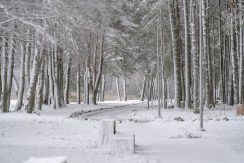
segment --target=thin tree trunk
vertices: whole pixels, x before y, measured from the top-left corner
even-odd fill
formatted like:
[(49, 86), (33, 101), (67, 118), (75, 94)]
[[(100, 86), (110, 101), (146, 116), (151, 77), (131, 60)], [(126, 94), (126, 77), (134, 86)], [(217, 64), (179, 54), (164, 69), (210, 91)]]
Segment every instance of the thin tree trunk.
[(80, 87), (81, 89), (80, 82), (80, 64), (78, 60), (77, 69), (77, 81), (76, 86), (77, 90), (76, 94), (77, 92), (77, 104), (80, 104), (81, 102), (80, 97), (81, 99), (81, 92)]
[(127, 81), (125, 76), (123, 79), (123, 89), (124, 97), (124, 101), (127, 101)]
[(71, 69), (72, 61), (72, 59), (70, 55), (69, 56), (68, 61), (66, 74), (65, 85), (65, 93), (64, 98), (65, 104), (69, 104), (69, 98), (70, 84)]
[(121, 101), (120, 91), (119, 84), (119, 79), (120, 78), (116, 77), (116, 83), (117, 97), (118, 101)]
[(240, 104), (244, 104), (243, 91), (243, 26), (242, 28), (243, 24), (242, 9), (243, 9), (242, 5), (242, 1), (240, 0), (240, 5), (239, 3), (240, 11), (239, 9), (240, 13), (239, 13), (240, 15), (240, 19), (239, 17), (240, 21), (239, 19), (240, 23), (240, 34), (239, 38), (240, 37), (239, 41), (240, 45), (240, 61), (239, 66), (240, 64), (239, 73), (239, 102)]
[(143, 84), (141, 91), (141, 95), (140, 100), (143, 101), (144, 101), (145, 93), (146, 86), (147, 76), (146, 78), (147, 75), (144, 77)]

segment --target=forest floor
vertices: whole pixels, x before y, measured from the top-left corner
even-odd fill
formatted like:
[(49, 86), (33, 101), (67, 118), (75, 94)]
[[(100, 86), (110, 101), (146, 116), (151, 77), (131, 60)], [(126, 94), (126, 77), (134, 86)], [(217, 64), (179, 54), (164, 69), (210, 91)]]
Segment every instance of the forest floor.
[[(130, 101), (126, 103), (116, 102), (111, 102), (101, 103), (97, 106), (88, 106), (72, 104), (58, 110), (52, 110), (47, 107), (37, 113), (32, 115), (21, 112), (14, 112), (6, 114), (0, 113), (0, 163), (21, 163), (31, 157), (50, 157), (63, 156), (67, 157), (69, 163), (154, 163), (215, 163), (219, 162), (224, 163), (243, 163), (244, 159), (244, 117), (236, 117), (234, 108), (222, 105), (213, 110), (204, 110), (204, 128), (207, 130), (203, 132), (199, 130), (199, 115), (193, 114), (190, 110), (172, 109), (162, 109), (162, 119), (157, 118), (157, 106), (149, 110), (146, 109), (146, 104), (135, 101)], [(99, 148), (97, 144), (100, 120), (109, 118), (117, 119), (117, 131), (135, 132), (136, 141), (136, 152), (133, 156), (111, 155), (109, 150)], [(82, 114), (76, 114), (82, 112), (95, 109), (98, 111)]]

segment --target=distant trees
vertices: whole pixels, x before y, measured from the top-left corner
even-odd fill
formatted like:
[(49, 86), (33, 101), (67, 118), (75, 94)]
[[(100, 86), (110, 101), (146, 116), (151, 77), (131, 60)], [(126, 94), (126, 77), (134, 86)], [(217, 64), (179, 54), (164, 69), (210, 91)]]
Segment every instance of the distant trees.
[(1, 76), (0, 80), (1, 106), (2, 113), (9, 111), (12, 88), (14, 85), (17, 102), (14, 110), (24, 109), (31, 114), (35, 109), (42, 109), (42, 104), (51, 105), (55, 110), (70, 103), (70, 97), (76, 91), (76, 100), (79, 105), (82, 101), (86, 104), (97, 104), (97, 99), (103, 101), (105, 96), (106, 75), (113, 78), (117, 87), (118, 100), (128, 100), (129, 81), (135, 76), (139, 76), (137, 83), (139, 92), (138, 98), (149, 101), (158, 100), (160, 106), (167, 107), (166, 99), (174, 95), (175, 107), (192, 108), (195, 113), (199, 113), (200, 109), (214, 107), (218, 101), (232, 105), (243, 103), (244, 99), (243, 66), (243, 5), (242, 1), (227, 0), (223, 1), (199, 0), (186, 0), (158, 1), (152, 0), (144, 1), (136, 0), (132, 1), (126, 0), (106, 0), (102, 1), (94, 0), (89, 1), (71, 0), (38, 1), (34, 0), (28, 2), (24, 0), (16, 1), (0, 1), (0, 22)]

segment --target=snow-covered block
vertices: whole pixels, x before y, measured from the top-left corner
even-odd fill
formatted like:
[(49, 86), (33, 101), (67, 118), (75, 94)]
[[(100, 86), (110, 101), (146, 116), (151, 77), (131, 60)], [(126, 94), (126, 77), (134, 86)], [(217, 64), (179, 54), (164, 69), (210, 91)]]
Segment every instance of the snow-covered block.
[(113, 119), (104, 119), (106, 120), (102, 120), (100, 124), (101, 125), (100, 128), (99, 139), (99, 143), (101, 146), (108, 145), (109, 145), (111, 138), (116, 132), (116, 121)]
[(135, 150), (135, 134), (131, 133), (117, 133), (112, 137), (110, 145), (111, 145), (111, 152), (112, 154), (125, 155), (129, 155), (134, 154)]
[(239, 116), (244, 116), (244, 105), (240, 105), (242, 104), (238, 105), (235, 106), (236, 110), (236, 115)]
[(67, 163), (67, 161), (66, 157), (60, 157), (46, 158), (33, 158), (35, 157), (31, 158), (25, 162), (23, 163)]

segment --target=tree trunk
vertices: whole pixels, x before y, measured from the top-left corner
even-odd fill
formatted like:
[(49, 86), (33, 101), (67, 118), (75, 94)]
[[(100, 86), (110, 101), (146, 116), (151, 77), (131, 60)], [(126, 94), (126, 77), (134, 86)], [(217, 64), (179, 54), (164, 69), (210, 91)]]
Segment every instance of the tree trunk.
[(4, 36), (2, 41), (3, 45), (2, 48), (3, 64), (3, 74), (2, 78), (3, 80), (2, 97), (2, 112), (8, 112), (9, 110), (7, 100), (8, 102), (8, 95), (9, 97), (8, 92), (9, 94), (8, 89), (7, 77), (8, 75), (8, 54), (6, 48), (7, 50), (8, 45), (7, 41)]
[(191, 84), (190, 75), (191, 74), (190, 71), (191, 71), (190, 66), (190, 61), (189, 63), (190, 57), (190, 51), (189, 44), (190, 46), (189, 37), (189, 27), (188, 10), (188, 5), (187, 0), (183, 0), (184, 6), (184, 20), (185, 36), (185, 108), (188, 109), (191, 107), (191, 101), (190, 88)]
[(124, 101), (127, 101), (127, 85), (126, 81), (127, 83), (126, 78), (125, 76), (123, 79), (123, 89), (124, 97)]
[(69, 56), (68, 61), (66, 74), (65, 85), (65, 91), (64, 98), (65, 104), (69, 104), (70, 103), (69, 100), (69, 96), (70, 82), (71, 71), (72, 59), (70, 55)]
[(239, 5), (240, 9), (240, 19), (239, 17), (240, 21), (239, 19), (240, 23), (240, 34), (239, 38), (240, 36), (239, 42), (240, 46), (239, 51), (240, 49), (240, 61), (239, 66), (240, 64), (239, 73), (239, 102), (240, 104), (244, 104), (243, 91), (243, 21), (242, 12), (243, 14), (242, 9), (243, 9), (242, 5), (242, 1), (241, 0)]
[(174, 70), (174, 76), (175, 94), (175, 107), (179, 108), (180, 107), (180, 103), (182, 99), (182, 94), (181, 75), (181, 69), (180, 65), (181, 65), (180, 46), (180, 37), (179, 32), (180, 28), (179, 26), (180, 22), (179, 13), (178, 0), (173, 0), (173, 2), (171, 2), (169, 11), (170, 15), (171, 32), (173, 48), (173, 52)]
[(141, 95), (140, 100), (143, 101), (144, 101), (145, 93), (146, 86), (147, 76), (146, 78), (147, 75), (144, 77), (143, 84), (141, 91)]
[(192, 2), (192, 5), (191, 10), (192, 8), (191, 23), (191, 43), (193, 62), (193, 96), (193, 111), (194, 113), (198, 113), (199, 112), (198, 108), (199, 104), (198, 91), (199, 87), (199, 80), (198, 82), (199, 76), (198, 77), (199, 71), (199, 61), (197, 49), (196, 29), (196, 22), (195, 24), (196, 18), (195, 14), (196, 12), (196, 5), (195, 0), (190, 1)]
[(17, 111), (21, 110), (23, 103), (23, 98), (25, 86), (25, 61), (26, 51), (29, 49), (23, 48), (22, 42), (21, 44), (21, 63), (20, 78), (20, 85), (18, 93), (17, 104), (16, 102), (15, 110)]
[(38, 76), (41, 66), (42, 61), (44, 56), (43, 53), (38, 53), (40, 54), (35, 54), (33, 66), (32, 71), (30, 83), (30, 87), (28, 88), (26, 102), (25, 100), (24, 108), (27, 112), (28, 113), (32, 113), (34, 109), (35, 99), (36, 86), (37, 84)]
[(43, 92), (44, 76), (44, 61), (41, 66), (40, 74), (39, 75), (38, 79), (37, 94), (37, 101), (36, 106), (37, 110), (42, 110), (43, 100)]
[(117, 96), (117, 100), (120, 101), (121, 101), (120, 91), (119, 84), (119, 79), (120, 78), (116, 77), (116, 84)]

